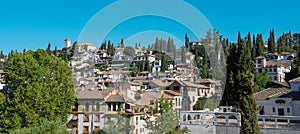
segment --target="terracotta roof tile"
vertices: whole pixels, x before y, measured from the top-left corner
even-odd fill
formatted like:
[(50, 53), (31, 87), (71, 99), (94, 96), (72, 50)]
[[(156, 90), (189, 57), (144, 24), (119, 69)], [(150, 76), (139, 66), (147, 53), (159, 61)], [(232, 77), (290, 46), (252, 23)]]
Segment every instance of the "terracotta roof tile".
[(120, 95), (118, 94), (113, 94), (115, 95), (111, 95), (104, 101), (109, 102), (125, 102), (124, 98)]
[(77, 95), (77, 99), (103, 99), (102, 92), (103, 91), (97, 90), (81, 90)]
[(256, 59), (265, 59), (265, 57), (263, 56), (260, 56), (256, 57)]
[(290, 92), (290, 89), (285, 87), (281, 87), (279, 88), (268, 88), (264, 90), (259, 92), (254, 95), (257, 100), (266, 100), (270, 98), (275, 98), (281, 96)]
[(164, 94), (168, 94), (174, 96), (180, 96), (183, 95), (179, 93), (172, 90), (164, 90)]
[(295, 78), (289, 81), (291, 83), (299, 83), (300, 81), (300, 77), (296, 77), (298, 78)]

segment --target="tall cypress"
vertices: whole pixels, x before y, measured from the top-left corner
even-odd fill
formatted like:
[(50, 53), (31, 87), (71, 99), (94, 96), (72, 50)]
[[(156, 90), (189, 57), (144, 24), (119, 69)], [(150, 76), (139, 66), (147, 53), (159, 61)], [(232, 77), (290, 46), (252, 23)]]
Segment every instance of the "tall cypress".
[(240, 48), (233, 44), (230, 49), (230, 54), (227, 61), (228, 66), (227, 71), (227, 79), (225, 88), (222, 100), (221, 105), (237, 106), (238, 110), (241, 114), (241, 126), (240, 133), (253, 133), (255, 134), (260, 133), (256, 111), (256, 102), (254, 98), (254, 94), (258, 89), (258, 88), (254, 81), (255, 76), (254, 75), (255, 71), (253, 67), (254, 63), (251, 57), (251, 50), (247, 49), (245, 41), (241, 40)]

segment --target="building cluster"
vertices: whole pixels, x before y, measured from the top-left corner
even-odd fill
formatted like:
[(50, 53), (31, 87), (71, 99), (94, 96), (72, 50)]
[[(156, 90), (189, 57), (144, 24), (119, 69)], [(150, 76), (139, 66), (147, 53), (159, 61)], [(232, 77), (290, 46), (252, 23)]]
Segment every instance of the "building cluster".
[[(108, 54), (106, 50), (99, 50), (96, 46), (89, 44), (78, 44), (72, 59), (69, 63), (71, 67), (74, 71), (74, 75), (76, 80), (76, 93), (77, 101), (73, 108), (72, 114), (69, 118), (68, 126), (71, 128), (73, 133), (90, 133), (105, 128), (106, 123), (115, 118), (120, 114), (128, 116), (130, 125), (135, 127), (131, 128), (131, 133), (137, 134), (144, 133), (149, 133), (150, 131), (147, 127), (147, 122), (157, 118), (157, 113), (153, 113), (153, 109), (157, 108), (159, 100), (163, 98), (173, 103), (173, 109), (179, 117), (182, 111), (193, 111), (193, 107), (200, 97), (213, 98), (218, 102), (221, 98), (221, 81), (209, 79), (201, 79), (196, 75), (197, 68), (192, 65), (193, 57), (189, 52), (186, 56), (186, 63), (180, 63), (179, 61), (175, 64), (169, 64), (168, 69), (164, 72), (161, 71), (161, 61), (156, 58), (155, 51), (151, 51), (147, 56), (152, 71), (146, 71), (136, 72), (132, 75), (133, 71), (128, 68), (137, 66), (138, 62), (146, 60), (146, 55), (147, 51), (140, 48), (135, 48), (135, 57), (126, 57), (124, 53), (124, 48), (120, 47), (115, 48), (114, 55)], [(174, 55), (170, 54), (166, 54), (166, 59), (173, 60)], [(66, 45), (67, 47), (72, 48), (72, 46)]]
[[(126, 56), (124, 52), (125, 48), (120, 45), (114, 49), (114, 55), (109, 54), (107, 50), (102, 50), (89, 43), (72, 45), (70, 39), (66, 39), (65, 43), (68, 53), (72, 53), (72, 58), (68, 63), (73, 70), (76, 83), (76, 102), (72, 108), (72, 113), (68, 119), (67, 125), (74, 134), (83, 134), (92, 133), (105, 128), (112, 122), (125, 117), (119, 115), (126, 115), (129, 132), (135, 134), (152, 133), (148, 127), (151, 122), (155, 121), (160, 114), (153, 111), (159, 107), (159, 100), (162, 98), (172, 103), (172, 109), (179, 118), (178, 128), (187, 127), (191, 133), (239, 133), (241, 124), (241, 115), (237, 112), (236, 107), (228, 106), (223, 106), (217, 107), (222, 97), (222, 93), (224, 85), (220, 80), (206, 79), (200, 78), (198, 72), (202, 70), (194, 66), (193, 63), (195, 56), (191, 53), (185, 53), (185, 63), (181, 58), (182, 54), (177, 54), (165, 53), (166, 59), (174, 62), (168, 63), (166, 71), (162, 71), (162, 60), (158, 59), (155, 51), (148, 52), (141, 48), (135, 48), (135, 57)], [(299, 127), (300, 117), (300, 77), (293, 79), (287, 84), (285, 81), (285, 73), (291, 71), (291, 63), (290, 58), (295, 56), (295, 54), (283, 52), (282, 54), (272, 53), (265, 53), (265, 56), (260, 56), (256, 58), (256, 63), (255, 68), (258, 73), (266, 72), (275, 84), (271, 87), (257, 93), (255, 95), (258, 107), (257, 111), (259, 124), (263, 133), (276, 133), (278, 129), (285, 129), (289, 132), (296, 133)], [(216, 106), (212, 108), (207, 103), (202, 111), (194, 107), (201, 98), (206, 98)], [(131, 69), (137, 67), (140, 62), (144, 62), (147, 60), (150, 64), (150, 71), (135, 71)], [(6, 85), (4, 80), (5, 72), (0, 69), (0, 91)], [(190, 42), (191, 47), (194, 45), (202, 45), (198, 42)], [(119, 125), (123, 122), (117, 122)]]
[[(158, 101), (163, 98), (173, 103), (173, 109), (179, 118), (178, 128), (187, 127), (191, 133), (238, 133), (241, 125), (241, 116), (237, 111), (235, 107), (225, 107), (223, 106), (213, 109), (206, 105), (204, 110), (199, 110), (194, 108), (199, 98), (204, 97), (210, 99), (218, 106), (218, 102), (221, 100), (222, 92), (222, 82), (217, 80), (207, 79), (201, 79), (197, 74), (200, 70), (192, 64), (195, 57), (192, 53), (186, 53), (185, 57), (186, 62), (182, 63), (181, 54), (174, 55), (166, 53), (166, 59), (174, 61), (168, 67), (166, 71), (162, 72), (162, 61), (156, 57), (156, 52), (151, 50), (148, 54), (146, 50), (139, 48), (135, 48), (135, 57), (129, 57), (124, 54), (124, 48), (119, 45), (115, 50), (114, 55), (109, 55), (106, 50), (100, 50), (96, 47), (90, 44), (81, 44), (71, 63), (77, 83), (76, 89), (77, 101), (73, 108), (73, 112), (69, 119), (69, 123), (73, 133), (90, 133), (104, 128), (110, 120), (116, 119), (119, 114), (128, 116), (130, 128), (130, 132), (136, 134), (149, 133), (152, 131), (147, 128), (149, 121), (154, 121), (159, 115), (153, 113), (153, 109), (158, 107)], [(290, 58), (295, 56), (295, 54), (283, 52), (282, 54), (272, 53), (265, 53), (265, 56), (257, 57), (255, 68), (258, 73), (267, 72), (267, 76), (271, 78), (275, 86), (254, 94), (259, 108), (257, 111), (259, 119), (259, 124), (263, 132), (275, 132), (280, 128), (295, 130), (299, 122), (300, 86), (300, 77), (290, 81), (290, 86), (285, 81), (285, 73), (291, 71), (291, 63)], [(129, 68), (138, 66), (139, 62), (145, 62), (147, 57), (152, 71), (147, 71), (135, 72)], [(189, 44), (202, 45), (198, 43), (191, 43)]]

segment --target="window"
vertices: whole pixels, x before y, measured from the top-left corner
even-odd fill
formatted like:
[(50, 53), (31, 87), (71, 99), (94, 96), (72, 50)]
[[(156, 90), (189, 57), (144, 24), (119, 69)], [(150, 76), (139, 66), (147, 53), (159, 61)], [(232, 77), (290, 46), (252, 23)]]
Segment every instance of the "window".
[(88, 131), (89, 127), (88, 126), (84, 126), (83, 128), (83, 132), (84, 134), (88, 134)]
[(138, 125), (138, 122), (139, 118), (137, 116), (136, 118), (136, 125)]
[(89, 122), (89, 115), (88, 114), (84, 114), (84, 122)]
[(89, 103), (86, 103), (85, 106), (85, 111), (89, 111)]
[(262, 69), (258, 69), (258, 72), (261, 73), (262, 73)]
[(259, 113), (260, 115), (264, 115), (265, 114), (264, 110), (264, 106), (259, 106)]
[(136, 134), (138, 134), (138, 129), (136, 129)]
[(275, 107), (272, 108), (273, 112), (275, 112)]
[(261, 60), (258, 60), (258, 64), (261, 64)]
[(290, 108), (287, 108), (287, 112), (290, 113)]
[(277, 72), (277, 68), (272, 69), (275, 70), (272, 72)]
[(274, 76), (274, 81), (277, 81), (277, 76)]
[(100, 104), (99, 101), (96, 105), (96, 111), (100, 111)]
[(272, 72), (272, 69), (270, 67), (269, 72)]
[(100, 115), (98, 114), (97, 113), (94, 117), (94, 122), (99, 122), (100, 120)]
[(108, 108), (108, 111), (111, 111), (111, 103), (109, 103), (107, 104)]

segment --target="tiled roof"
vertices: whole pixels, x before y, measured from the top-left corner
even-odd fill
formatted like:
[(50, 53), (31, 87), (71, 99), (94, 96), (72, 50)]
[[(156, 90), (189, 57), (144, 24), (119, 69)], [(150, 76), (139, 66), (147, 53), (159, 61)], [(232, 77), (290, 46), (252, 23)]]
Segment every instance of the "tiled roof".
[(77, 99), (103, 99), (102, 92), (103, 91), (97, 90), (81, 90), (77, 95)]
[(124, 98), (120, 95), (118, 94), (113, 94), (115, 95), (111, 95), (104, 101), (109, 102), (125, 102)]
[(188, 87), (201, 88), (209, 89), (209, 87), (203, 85), (197, 84), (191, 83), (193, 82), (177, 80), (175, 81), (177, 82), (182, 86)]
[(183, 95), (179, 93), (172, 90), (164, 90), (164, 93), (167, 94), (174, 96), (180, 96)]
[(170, 84), (174, 83), (172, 82), (166, 82), (168, 81), (164, 82), (161, 80), (157, 79), (155, 80), (150, 81), (150, 82), (159, 87), (166, 87), (170, 86)]
[(299, 83), (300, 81), (300, 77), (296, 77), (298, 78), (295, 78), (289, 81), (291, 83)]
[(150, 105), (150, 101), (154, 100), (158, 100), (162, 95), (162, 93), (158, 92), (145, 92), (141, 93), (144, 95), (141, 97), (141, 105)]
[(279, 67), (280, 66), (287, 67), (288, 65), (282, 63), (271, 61), (266, 61), (266, 68), (269, 67)]
[(256, 100), (266, 100), (270, 98), (276, 98), (281, 96), (290, 92), (290, 89), (288, 88), (282, 87), (280, 88), (268, 88), (255, 94), (254, 97), (255, 95)]
[(265, 59), (265, 57), (263, 56), (260, 56), (256, 57), (256, 59)]
[(116, 89), (104, 89), (103, 91), (102, 89), (101, 95), (104, 97), (106, 97), (114, 91)]
[(279, 98), (292, 98), (292, 100), (300, 100), (300, 92), (298, 91), (291, 91), (288, 93), (278, 97)]
[(205, 84), (212, 83), (216, 83), (214, 80), (210, 79), (201, 79), (199, 80), (195, 83)]

